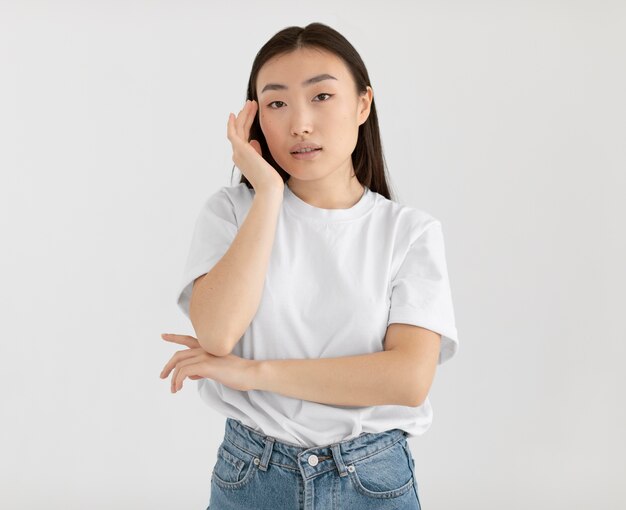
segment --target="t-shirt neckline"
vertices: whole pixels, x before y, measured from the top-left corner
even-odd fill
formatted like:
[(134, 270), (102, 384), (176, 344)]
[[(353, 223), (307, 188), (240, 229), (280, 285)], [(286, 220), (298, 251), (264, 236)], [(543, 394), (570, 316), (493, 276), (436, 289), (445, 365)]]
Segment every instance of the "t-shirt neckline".
[(326, 209), (317, 207), (310, 204), (299, 198), (285, 183), (284, 190), (284, 202), (293, 213), (300, 217), (310, 220), (326, 222), (343, 221), (358, 218), (362, 216), (371, 209), (375, 201), (375, 194), (366, 186), (364, 186), (364, 192), (359, 201), (349, 208), (337, 209)]

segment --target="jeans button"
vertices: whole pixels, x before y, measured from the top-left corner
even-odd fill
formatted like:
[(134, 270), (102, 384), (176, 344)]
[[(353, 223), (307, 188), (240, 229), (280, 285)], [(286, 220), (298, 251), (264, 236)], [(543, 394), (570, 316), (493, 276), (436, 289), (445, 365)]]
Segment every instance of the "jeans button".
[(308, 462), (311, 466), (315, 466), (317, 465), (319, 461), (317, 456), (313, 454), (308, 457)]

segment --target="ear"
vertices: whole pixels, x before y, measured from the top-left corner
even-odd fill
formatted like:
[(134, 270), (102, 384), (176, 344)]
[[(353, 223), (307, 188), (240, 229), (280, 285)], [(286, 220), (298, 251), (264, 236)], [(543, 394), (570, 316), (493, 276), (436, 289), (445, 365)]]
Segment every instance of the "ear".
[(371, 104), (373, 100), (373, 91), (371, 87), (367, 85), (367, 90), (359, 96), (358, 111), (358, 121), (360, 126), (366, 121), (369, 116), (371, 108)]

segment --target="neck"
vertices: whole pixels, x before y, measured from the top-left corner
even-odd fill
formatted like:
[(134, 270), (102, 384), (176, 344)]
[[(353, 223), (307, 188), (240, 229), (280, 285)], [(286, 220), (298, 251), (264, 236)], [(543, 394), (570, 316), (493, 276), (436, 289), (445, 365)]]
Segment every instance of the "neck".
[(335, 186), (320, 185), (320, 183), (309, 181), (294, 181), (293, 178), (288, 179), (285, 184), (297, 197), (313, 206), (325, 209), (346, 209), (351, 207), (358, 203), (365, 193), (365, 187), (353, 176), (349, 182), (347, 187), (343, 188)]

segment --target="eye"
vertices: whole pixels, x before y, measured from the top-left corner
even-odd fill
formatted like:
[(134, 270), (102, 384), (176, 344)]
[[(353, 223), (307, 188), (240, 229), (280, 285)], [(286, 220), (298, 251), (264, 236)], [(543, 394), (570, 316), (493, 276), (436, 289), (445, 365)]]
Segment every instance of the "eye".
[[(280, 103), (284, 105), (285, 103), (281, 101), (277, 100), (279, 101), (274, 101), (268, 104), (268, 107), (271, 109), (279, 109), (279, 107), (275, 107), (271, 105), (274, 105), (276, 103)], [(315, 96), (317, 98), (321, 96), (328, 96), (328, 99), (325, 99), (321, 102), (329, 101), (327, 100), (335, 94), (321, 93)]]
[(271, 106), (275, 103), (281, 103), (285, 104), (281, 101), (274, 101), (270, 103), (269, 102), (268, 107), (270, 107), (272, 109), (277, 109), (279, 108), (274, 108)]
[[(332, 97), (332, 94), (325, 93), (321, 93), (314, 97), (325, 96), (329, 96), (329, 98)], [(326, 101), (329, 99), (324, 100)]]

